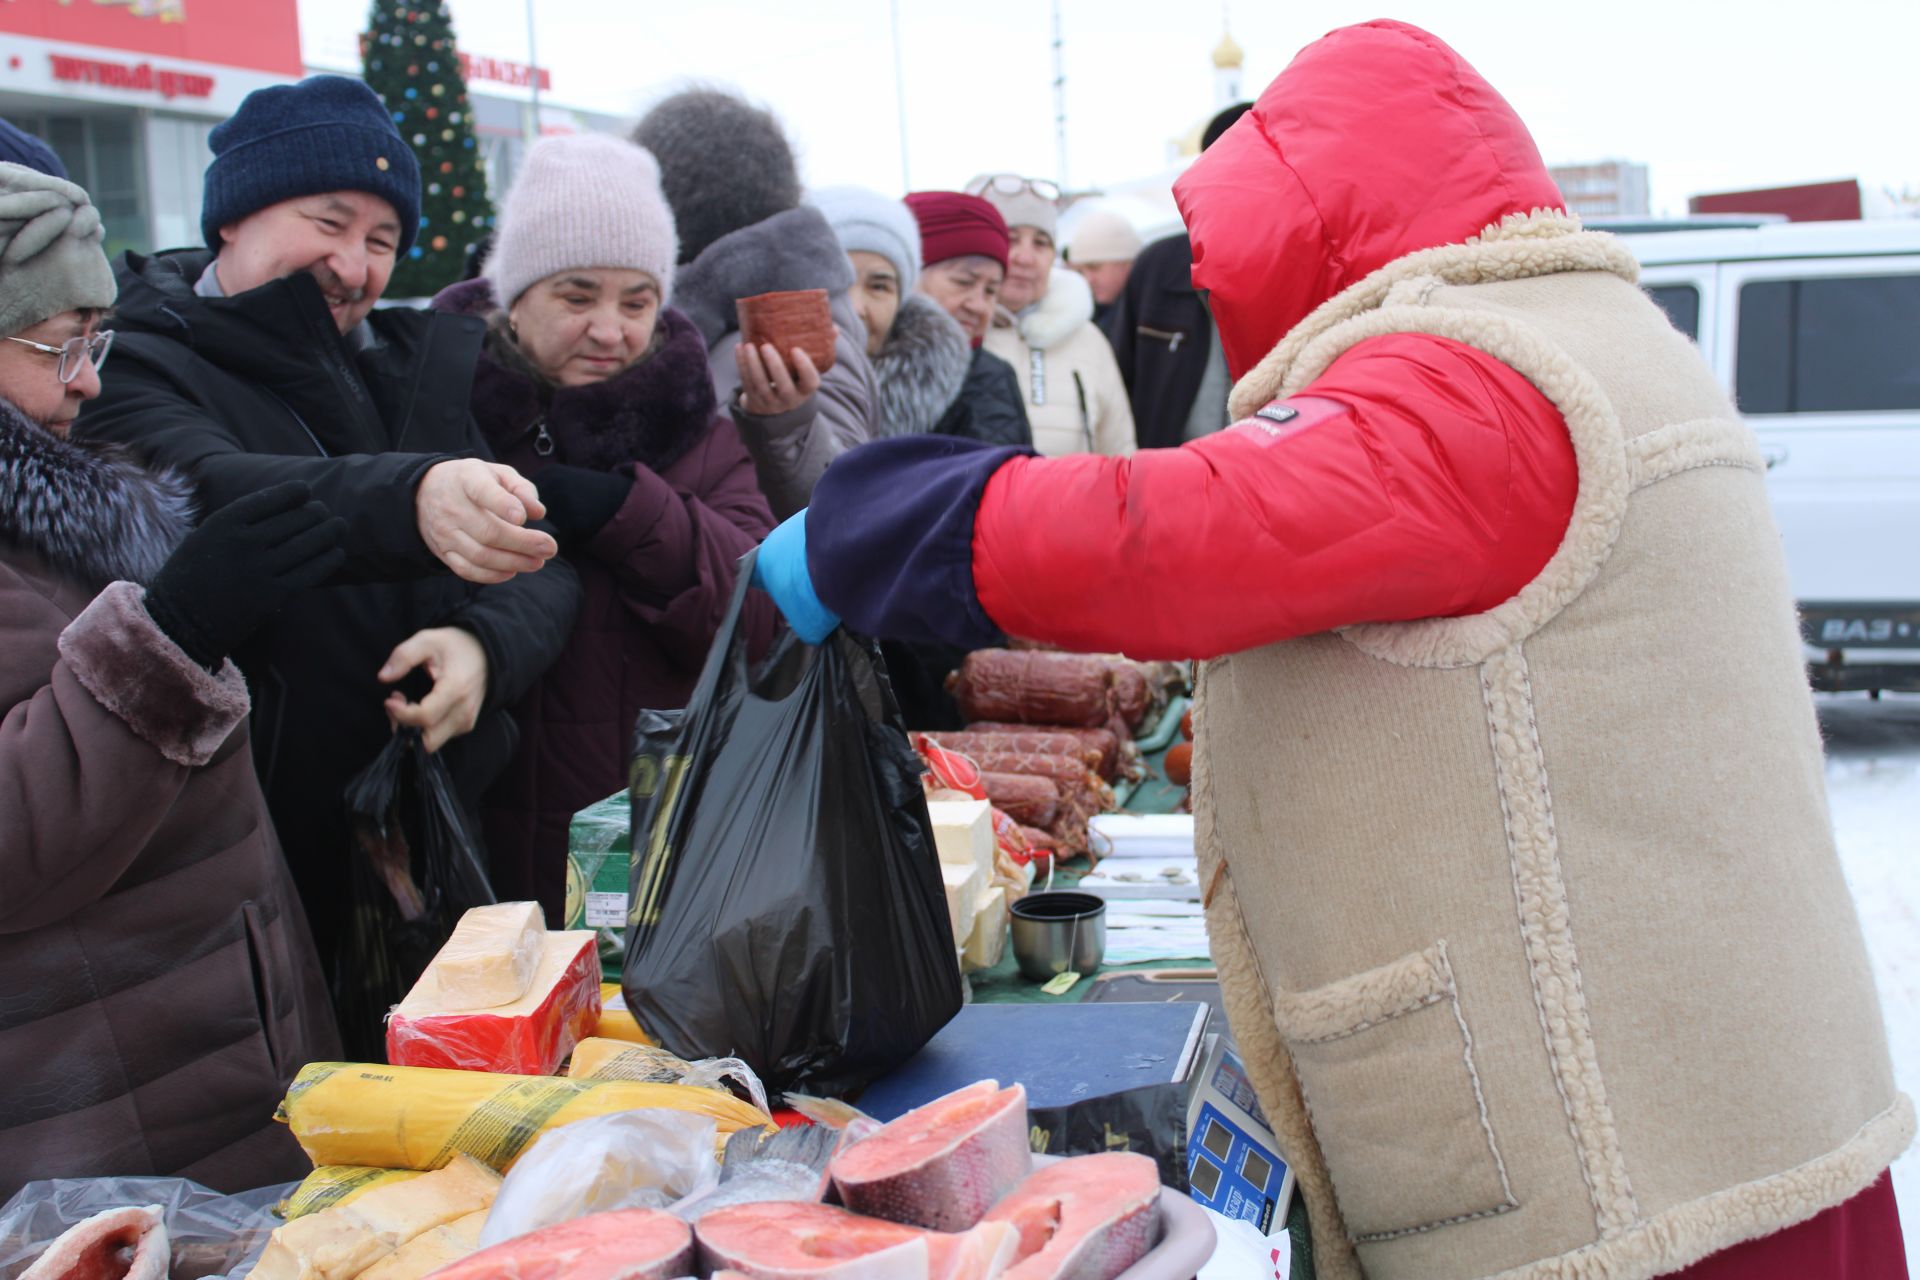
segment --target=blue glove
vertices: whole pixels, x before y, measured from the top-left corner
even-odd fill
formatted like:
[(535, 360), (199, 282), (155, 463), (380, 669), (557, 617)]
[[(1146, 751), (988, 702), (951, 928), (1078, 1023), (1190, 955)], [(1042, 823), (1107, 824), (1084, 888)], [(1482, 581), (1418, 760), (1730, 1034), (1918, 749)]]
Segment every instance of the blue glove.
[(825, 607), (816, 594), (808, 568), (806, 550), (806, 510), (802, 509), (773, 530), (762, 543), (756, 555), (750, 584), (767, 592), (796, 635), (811, 646), (821, 644), (840, 623), (840, 618)]

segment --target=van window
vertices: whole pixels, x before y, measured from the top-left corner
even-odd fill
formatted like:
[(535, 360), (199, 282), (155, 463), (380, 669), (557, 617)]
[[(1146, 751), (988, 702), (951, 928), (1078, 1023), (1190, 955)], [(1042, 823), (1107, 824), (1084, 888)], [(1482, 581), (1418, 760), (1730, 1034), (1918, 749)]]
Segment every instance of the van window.
[(1755, 414), (1920, 409), (1920, 274), (1757, 281), (1740, 289), (1736, 397), (1741, 412)]
[(1700, 300), (1699, 290), (1692, 284), (1648, 285), (1646, 291), (1652, 299), (1667, 315), (1674, 327), (1689, 338), (1697, 341)]

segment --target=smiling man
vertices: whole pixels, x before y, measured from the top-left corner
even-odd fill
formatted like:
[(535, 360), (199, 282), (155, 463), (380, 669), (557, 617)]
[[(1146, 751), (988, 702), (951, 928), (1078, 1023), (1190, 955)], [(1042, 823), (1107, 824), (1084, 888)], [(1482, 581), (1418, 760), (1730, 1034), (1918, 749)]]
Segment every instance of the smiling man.
[(475, 318), (375, 307), (421, 226), (418, 164), (374, 92), (349, 78), (323, 76), (255, 92), (212, 134), (201, 224), (208, 248), (121, 259), (115, 372), (79, 421), (76, 435), (118, 441), (193, 478), (202, 507), (215, 510), (261, 488), (296, 479), (348, 521), (346, 566), (333, 581), (292, 601), (235, 657), (254, 690), (256, 762), (323, 955), (329, 959), (343, 922), (348, 838), (342, 788), (380, 750), (394, 722), (420, 728), (429, 749), (441, 749), (470, 800), (507, 759), (515, 734), (505, 712), (560, 652), (578, 604), (578, 581), (548, 532), (529, 523), (546, 515), (535, 486), (511, 468), (494, 463), (467, 407), (484, 326)]

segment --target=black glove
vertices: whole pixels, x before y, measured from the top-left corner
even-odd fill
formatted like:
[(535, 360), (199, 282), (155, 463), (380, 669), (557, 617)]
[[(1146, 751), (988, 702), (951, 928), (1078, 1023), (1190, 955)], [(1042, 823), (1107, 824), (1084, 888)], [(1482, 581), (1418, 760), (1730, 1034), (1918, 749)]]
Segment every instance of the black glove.
[(590, 539), (599, 533), (618, 511), (631, 492), (633, 481), (630, 474), (605, 472), (563, 464), (555, 464), (542, 469), (531, 477), (547, 510), (546, 518), (564, 543), (576, 544)]
[(313, 498), (307, 485), (291, 481), (246, 496), (213, 513), (183, 539), (147, 588), (145, 606), (158, 627), (195, 661), (212, 670), (290, 597), (327, 579), (344, 564), (346, 523)]

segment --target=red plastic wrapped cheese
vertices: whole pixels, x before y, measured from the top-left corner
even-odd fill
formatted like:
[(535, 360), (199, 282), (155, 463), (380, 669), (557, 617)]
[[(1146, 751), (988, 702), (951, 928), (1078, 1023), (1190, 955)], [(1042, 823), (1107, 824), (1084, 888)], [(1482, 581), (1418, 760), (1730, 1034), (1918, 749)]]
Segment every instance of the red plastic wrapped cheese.
[(491, 1007), (463, 1007), (460, 987), (443, 983), (432, 965), (387, 1020), (387, 1058), (392, 1065), (458, 1069), (522, 1075), (554, 1075), (580, 1039), (592, 1035), (601, 1015), (600, 966), (595, 933), (591, 929), (540, 934), (538, 959), (524, 993), (512, 1002)]

